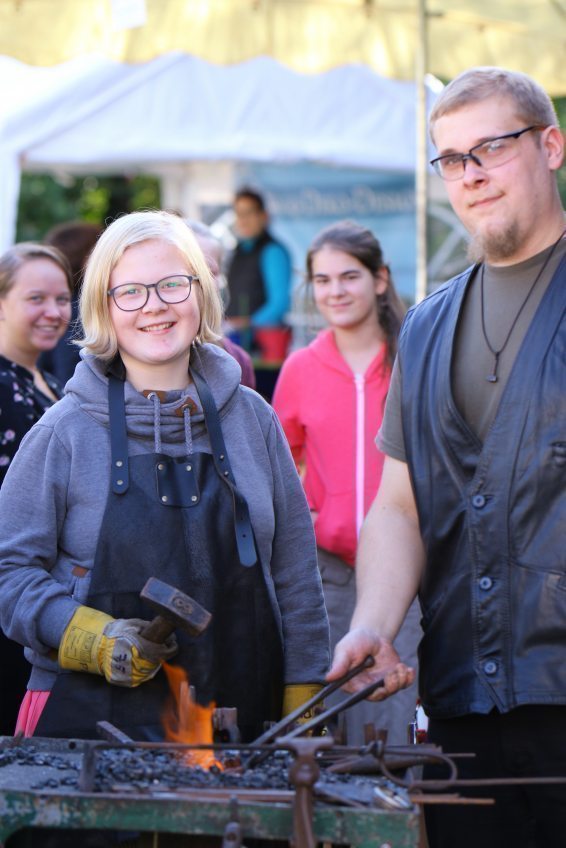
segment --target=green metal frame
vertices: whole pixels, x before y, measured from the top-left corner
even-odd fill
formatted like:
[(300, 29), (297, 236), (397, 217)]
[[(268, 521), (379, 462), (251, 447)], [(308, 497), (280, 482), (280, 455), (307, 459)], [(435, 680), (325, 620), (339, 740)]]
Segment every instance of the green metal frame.
[[(145, 797), (133, 795), (126, 798), (100, 794), (22, 791), (10, 789), (0, 792), (0, 841), (2, 845), (11, 834), (24, 827), (38, 827), (80, 829), (102, 829), (211, 835), (222, 836), (231, 816), (229, 802), (224, 800), (180, 799), (176, 797)], [(419, 816), (417, 811), (396, 811), (315, 805), (313, 819), (313, 829), (316, 841), (351, 845), (357, 848), (419, 848)], [(238, 815), (244, 838), (280, 839), (290, 840), (294, 823), (292, 805), (284, 803), (255, 803), (238, 801)]]

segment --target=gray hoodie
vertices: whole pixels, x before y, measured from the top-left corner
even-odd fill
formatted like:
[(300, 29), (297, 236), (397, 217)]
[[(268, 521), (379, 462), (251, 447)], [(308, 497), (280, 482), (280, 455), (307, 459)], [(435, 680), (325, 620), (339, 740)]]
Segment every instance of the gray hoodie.
[[(99, 534), (110, 485), (110, 451), (108, 422), (107, 379), (104, 366), (96, 357), (85, 355), (66, 387), (65, 397), (49, 409), (25, 437), (0, 489), (0, 626), (9, 637), (28, 647), (25, 654), (33, 666), (29, 689), (50, 690), (58, 667), (53, 655), (76, 608), (86, 602)], [(314, 535), (308, 506), (284, 435), (273, 409), (256, 393), (239, 384), (240, 369), (235, 360), (215, 345), (200, 345), (200, 369), (208, 382), (218, 408), (224, 437), (237, 486), (247, 500), (261, 563), (284, 645), (286, 684), (322, 681), (329, 662), (328, 627), (316, 561)], [(157, 412), (154, 403), (125, 382), (126, 415), (130, 456), (155, 451), (160, 440), (162, 453), (181, 457), (190, 448), (211, 453), (200, 402), (193, 385), (183, 391), (169, 392)], [(188, 394), (198, 407), (190, 417), (190, 431), (175, 410)]]

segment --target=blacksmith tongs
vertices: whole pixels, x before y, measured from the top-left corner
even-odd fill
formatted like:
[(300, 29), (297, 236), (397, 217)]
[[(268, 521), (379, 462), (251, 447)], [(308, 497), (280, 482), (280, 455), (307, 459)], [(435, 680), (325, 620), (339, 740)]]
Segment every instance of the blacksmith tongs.
[[(251, 743), (250, 747), (254, 748), (268, 744), (277, 738), (283, 736), (288, 739), (303, 735), (335, 715), (366, 698), (376, 690), (384, 685), (384, 679), (382, 678), (346, 698), (342, 702), (315, 716), (307, 722), (300, 725), (286, 733), (287, 729), (306, 712), (314, 707), (336, 691), (358, 674), (374, 665), (374, 658), (369, 654), (364, 660), (341, 677), (326, 686), (305, 702), (266, 731)], [(252, 753), (245, 764), (246, 768), (256, 765), (267, 757), (271, 752), (263, 750)]]

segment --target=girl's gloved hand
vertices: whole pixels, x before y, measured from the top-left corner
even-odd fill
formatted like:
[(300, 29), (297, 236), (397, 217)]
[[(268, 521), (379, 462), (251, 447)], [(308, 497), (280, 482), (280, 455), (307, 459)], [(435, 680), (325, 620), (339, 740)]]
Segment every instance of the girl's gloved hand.
[(142, 632), (149, 622), (138, 619), (115, 619), (104, 613), (82, 605), (75, 612), (63, 635), (59, 648), (58, 659), (61, 668), (103, 675), (107, 681), (116, 685), (132, 688), (154, 677), (160, 669), (162, 662), (172, 657), (178, 650), (176, 638), (173, 634), (163, 643), (154, 643), (143, 637)]

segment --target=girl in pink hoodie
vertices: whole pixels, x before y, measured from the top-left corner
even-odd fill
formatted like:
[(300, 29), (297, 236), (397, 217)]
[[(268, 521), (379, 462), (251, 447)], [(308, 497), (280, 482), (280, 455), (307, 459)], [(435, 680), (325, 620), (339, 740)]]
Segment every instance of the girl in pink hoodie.
[[(347, 631), (355, 603), (354, 565), (359, 531), (379, 486), (384, 458), (373, 443), (381, 423), (404, 308), (394, 286), (378, 240), (368, 229), (346, 220), (324, 229), (313, 241), (306, 258), (307, 281), (317, 309), (329, 325), (310, 345), (291, 354), (282, 367), (272, 402), (281, 421), (302, 477), (314, 524), (318, 548), (318, 557), (331, 630), (332, 648)], [(372, 723), (388, 731), (389, 743), (405, 744), (407, 723), (413, 718), (416, 695), (413, 687), (382, 703), (365, 702), (347, 711), (336, 731), (351, 745), (364, 742), (364, 724)], [(417, 609), (410, 611), (397, 645), (402, 656), (414, 664), (419, 632)]]

